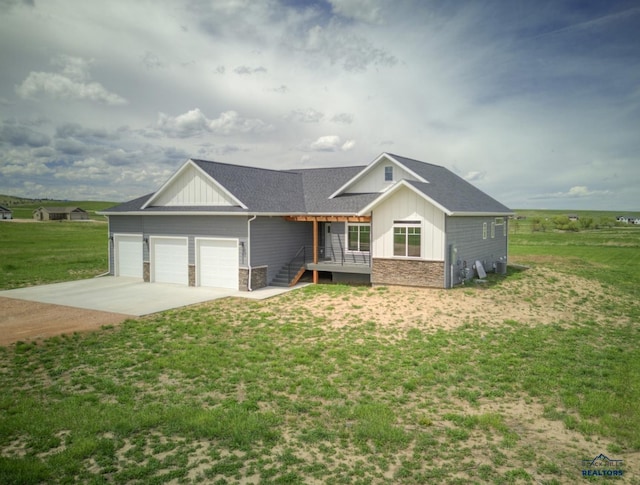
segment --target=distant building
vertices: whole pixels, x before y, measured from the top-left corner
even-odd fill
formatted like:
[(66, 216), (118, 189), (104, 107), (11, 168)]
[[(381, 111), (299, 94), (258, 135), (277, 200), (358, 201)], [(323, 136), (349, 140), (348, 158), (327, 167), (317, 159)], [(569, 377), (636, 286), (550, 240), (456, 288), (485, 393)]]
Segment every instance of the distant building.
[(0, 220), (10, 220), (13, 218), (12, 213), (10, 209), (3, 206), (0, 206)]
[(567, 214), (568, 219), (571, 221), (577, 221), (579, 220), (579, 216), (576, 214)]
[(78, 207), (41, 207), (33, 211), (33, 218), (38, 221), (67, 220), (71, 221), (78, 220), (88, 220), (89, 216), (87, 212)]
[(615, 217), (618, 222), (629, 224), (633, 224), (640, 225), (640, 217), (625, 215), (621, 216)]

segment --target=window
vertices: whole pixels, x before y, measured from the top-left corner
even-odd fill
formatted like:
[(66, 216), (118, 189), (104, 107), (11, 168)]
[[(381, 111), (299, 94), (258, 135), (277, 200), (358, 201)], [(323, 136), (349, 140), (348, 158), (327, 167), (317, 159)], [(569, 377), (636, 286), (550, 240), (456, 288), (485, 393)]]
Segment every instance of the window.
[(495, 238), (495, 229), (496, 225), (495, 222), (492, 222), (491, 225), (491, 237), (492, 239)]
[(368, 252), (370, 249), (370, 224), (353, 225), (349, 224), (348, 227), (348, 251), (363, 251)]
[(483, 223), (483, 239), (487, 239), (487, 222)]
[(385, 180), (386, 182), (391, 181), (393, 181), (393, 166), (385, 166)]
[(407, 223), (404, 224), (398, 224), (394, 225), (394, 256), (405, 257), (421, 257), (421, 226)]

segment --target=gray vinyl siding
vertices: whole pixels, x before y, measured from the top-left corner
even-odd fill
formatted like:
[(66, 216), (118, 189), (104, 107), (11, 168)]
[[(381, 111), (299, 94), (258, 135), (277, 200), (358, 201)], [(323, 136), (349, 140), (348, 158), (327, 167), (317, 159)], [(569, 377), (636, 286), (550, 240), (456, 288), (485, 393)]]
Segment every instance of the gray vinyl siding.
[[(334, 261), (341, 261), (342, 257), (345, 253), (346, 245), (346, 224), (343, 222), (331, 222), (330, 242), (330, 246), (328, 249), (325, 243), (325, 257), (329, 258)], [(329, 249), (329, 253), (326, 253)]]
[[(188, 252), (189, 264), (195, 264), (195, 238), (202, 237), (236, 238), (240, 241), (239, 254), (239, 266), (246, 266), (247, 220), (246, 216), (152, 216), (113, 216), (109, 216), (109, 225), (110, 237), (114, 234), (141, 234), (145, 237), (156, 236), (171, 236), (188, 237)], [(147, 244), (143, 244), (143, 261), (149, 261), (149, 249)], [(110, 268), (113, 268), (113, 251), (110, 251)]]
[[(466, 261), (467, 267), (472, 267), (476, 260), (482, 261), (486, 271), (489, 272), (493, 270), (493, 264), (502, 257), (506, 260), (507, 250), (508, 227), (505, 236), (502, 226), (496, 226), (495, 237), (491, 238), (491, 223), (495, 221), (496, 217), (453, 217), (447, 216), (445, 221), (446, 227), (445, 267), (446, 287), (450, 287), (461, 282), (460, 271)], [(457, 249), (457, 261), (450, 261), (450, 248), (453, 244)], [(487, 238), (483, 240), (483, 223), (487, 223)], [(451, 266), (453, 262), (453, 281), (451, 277)], [(505, 224), (508, 224), (508, 218), (505, 217)]]
[(267, 282), (270, 283), (282, 267), (291, 261), (302, 246), (311, 246), (313, 242), (313, 228), (311, 222), (295, 222), (287, 221), (282, 217), (259, 217), (251, 223), (251, 266), (267, 266)]
[(344, 222), (331, 222), (330, 243), (330, 247), (324, 246), (325, 256), (333, 261), (349, 264), (350, 263), (361, 263), (368, 260), (369, 252), (352, 251), (348, 251), (348, 237), (347, 230), (348, 224)]

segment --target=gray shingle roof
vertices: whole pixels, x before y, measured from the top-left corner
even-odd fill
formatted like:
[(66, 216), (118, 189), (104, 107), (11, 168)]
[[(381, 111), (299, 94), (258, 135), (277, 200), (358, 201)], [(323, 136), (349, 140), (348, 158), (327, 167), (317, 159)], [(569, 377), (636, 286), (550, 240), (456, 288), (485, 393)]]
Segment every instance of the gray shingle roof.
[(509, 208), (505, 206), (465, 180), (444, 167), (414, 160), (395, 155), (388, 154), (430, 183), (408, 181), (411, 185), (430, 198), (436, 201), (451, 212), (512, 212)]
[[(329, 196), (362, 171), (365, 166), (288, 170), (274, 170), (193, 159), (194, 163), (223, 186), (249, 209), (228, 206), (208, 207), (164, 207), (152, 206), (142, 209), (153, 193), (105, 210), (104, 213), (139, 212), (157, 213), (186, 212), (272, 213), (295, 214), (355, 214), (379, 197), (381, 193), (343, 194), (329, 200)], [(450, 171), (443, 167), (389, 154), (399, 162), (428, 181), (429, 183), (408, 181), (413, 187), (451, 212), (511, 212), (508, 208)]]

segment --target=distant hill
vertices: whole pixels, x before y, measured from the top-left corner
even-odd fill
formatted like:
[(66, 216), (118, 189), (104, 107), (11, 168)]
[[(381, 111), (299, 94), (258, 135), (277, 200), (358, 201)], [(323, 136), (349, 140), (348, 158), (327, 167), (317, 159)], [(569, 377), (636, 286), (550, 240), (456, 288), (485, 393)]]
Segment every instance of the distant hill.
[[(32, 204), (39, 203), (49, 200), (47, 199), (32, 199), (19, 197), (15, 196), (0, 194), (0, 205), (7, 207), (16, 206), (14, 205)], [(57, 202), (55, 201), (48, 201), (51, 202)]]
[(7, 207), (12, 209), (14, 218), (19, 219), (32, 219), (32, 211), (42, 206), (69, 207), (79, 207), (86, 211), (90, 214), (90, 218), (95, 219), (104, 220), (104, 216), (97, 216), (94, 212), (103, 210), (118, 204), (117, 202), (103, 201), (77, 201), (71, 200), (41, 199), (32, 199), (0, 194), (0, 205)]

